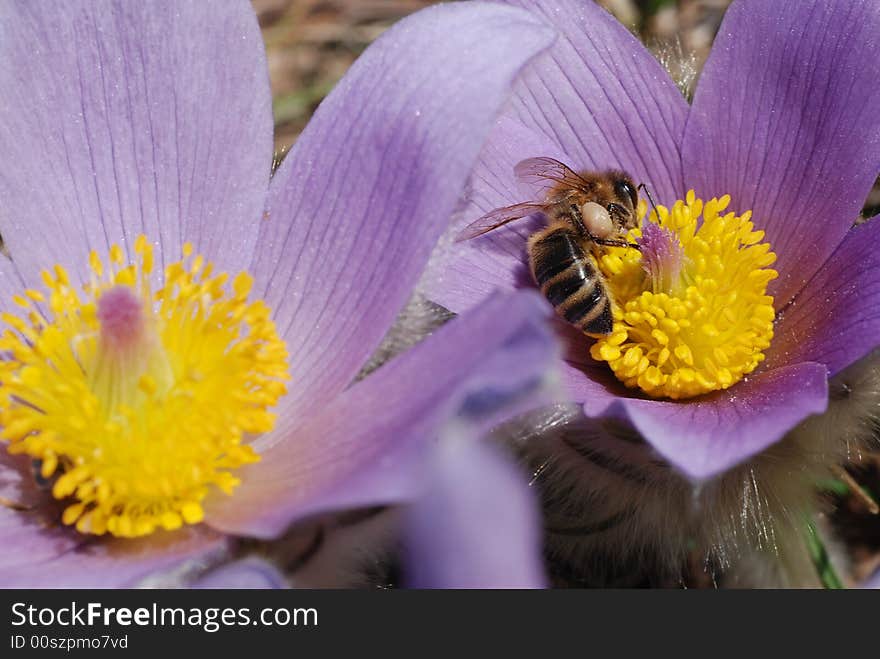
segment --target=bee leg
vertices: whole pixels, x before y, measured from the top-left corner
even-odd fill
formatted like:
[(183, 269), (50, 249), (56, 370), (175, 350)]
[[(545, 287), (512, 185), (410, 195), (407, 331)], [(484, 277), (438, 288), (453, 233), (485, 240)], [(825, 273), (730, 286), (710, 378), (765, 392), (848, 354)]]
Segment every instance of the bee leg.
[(600, 238), (590, 235), (591, 240), (601, 245), (608, 246), (629, 247), (640, 251), (640, 246), (636, 243), (631, 243), (625, 240), (617, 239), (610, 239)]
[(570, 204), (571, 219), (576, 229), (582, 237), (588, 237), (595, 240), (591, 233), (589, 232), (584, 224), (580, 209), (576, 204)]
[(640, 250), (640, 246), (634, 243), (630, 243), (626, 240), (616, 239), (599, 238), (589, 231), (584, 224), (582, 215), (579, 207), (575, 204), (570, 204), (570, 216), (575, 227), (582, 237), (588, 238), (595, 243), (608, 246), (630, 247), (635, 249)]

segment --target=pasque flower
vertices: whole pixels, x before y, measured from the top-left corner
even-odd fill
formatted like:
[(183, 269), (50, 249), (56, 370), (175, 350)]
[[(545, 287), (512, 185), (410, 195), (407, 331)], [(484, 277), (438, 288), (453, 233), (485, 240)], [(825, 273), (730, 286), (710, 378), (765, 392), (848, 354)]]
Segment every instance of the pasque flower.
[[(828, 379), (878, 345), (880, 274), (876, 220), (853, 226), (880, 166), (880, 55), (875, 47), (880, 11), (876, 2), (831, 0), (769, 2), (736, 0), (728, 10), (690, 105), (652, 55), (601, 8), (586, 0), (513, 1), (554, 27), (561, 37), (522, 72), (510, 101), (483, 150), (472, 180), (469, 205), (460, 215), (461, 225), (494, 208), (534, 199), (537, 191), (513, 176), (516, 163), (535, 156), (556, 158), (577, 170), (623, 169), (645, 184), (660, 207), (659, 233), (652, 228), (641, 253), (619, 254), (601, 265), (618, 300), (613, 333), (597, 343), (565, 328), (569, 346), (565, 376), (568, 394), (590, 417), (621, 419), (631, 424), (666, 460), (694, 479), (710, 478), (766, 449), (807, 416), (824, 411), (828, 402)], [(431, 298), (458, 313), (478, 305), (493, 291), (531, 285), (524, 263), (526, 235), (535, 226), (525, 219), (450, 248), (431, 282)]]
[(402, 22), (370, 48), (329, 97), (271, 180), (272, 116), (265, 58), (255, 17), (247, 2), (6, 2), (0, 10), (0, 230), (11, 257), (0, 262), (4, 322), (0, 406), (7, 449), (0, 459), (0, 584), (26, 586), (125, 586), (186, 559), (203, 566), (228, 551), (229, 534), (273, 538), (305, 515), (343, 507), (394, 501), (411, 493), (416, 471), (407, 468), (443, 422), (473, 391), (532, 383), (552, 348), (541, 321), (546, 306), (532, 295), (507, 297), (447, 325), (414, 349), (349, 387), (409, 296), (514, 78), (524, 63), (549, 43), (553, 32), (522, 10), (493, 5), (439, 7)]

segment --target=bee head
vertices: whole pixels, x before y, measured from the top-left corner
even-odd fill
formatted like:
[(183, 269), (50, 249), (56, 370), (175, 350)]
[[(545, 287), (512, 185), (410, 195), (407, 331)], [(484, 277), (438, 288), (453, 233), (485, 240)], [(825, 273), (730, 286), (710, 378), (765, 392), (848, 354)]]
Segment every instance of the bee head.
[(638, 204), (638, 195), (637, 188), (630, 176), (624, 172), (615, 170), (607, 171), (607, 176), (611, 183), (614, 200), (608, 206), (608, 211), (617, 226), (622, 232), (637, 227), (636, 209)]

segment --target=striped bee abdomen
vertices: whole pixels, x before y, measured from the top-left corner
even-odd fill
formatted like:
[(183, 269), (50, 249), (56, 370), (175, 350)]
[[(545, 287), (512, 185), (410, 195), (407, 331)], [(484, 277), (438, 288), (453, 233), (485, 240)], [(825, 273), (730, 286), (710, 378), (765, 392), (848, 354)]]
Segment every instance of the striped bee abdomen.
[(528, 249), (533, 276), (542, 292), (561, 317), (584, 332), (592, 334), (610, 334), (612, 327), (612, 317), (611, 308), (602, 277), (594, 264), (592, 257), (581, 248), (576, 235), (568, 227), (550, 227), (544, 231), (537, 233), (529, 240)]

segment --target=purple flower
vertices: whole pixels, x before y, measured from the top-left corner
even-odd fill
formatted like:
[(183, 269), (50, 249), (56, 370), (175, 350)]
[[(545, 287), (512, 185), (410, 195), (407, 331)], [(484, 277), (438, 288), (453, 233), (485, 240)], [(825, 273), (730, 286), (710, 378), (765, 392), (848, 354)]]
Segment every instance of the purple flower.
[(0, 291), (12, 330), (3, 337), (2, 431), (16, 455), (0, 454), (0, 584), (7, 586), (116, 586), (132, 584), (182, 561), (197, 572), (229, 554), (229, 534), (272, 538), (306, 515), (344, 507), (395, 501), (412, 494), (423, 444), (477, 392), (528, 387), (552, 353), (542, 321), (546, 306), (533, 296), (506, 296), (443, 327), (427, 340), (353, 386), (349, 386), (410, 295), (515, 76), (525, 62), (547, 45), (553, 33), (521, 10), (494, 5), (438, 7), (403, 21), (368, 50), (325, 102), (271, 181), (272, 115), (264, 52), (254, 14), (247, 2), (119, 2), (8, 2), (0, 10), (0, 199), (0, 229), (12, 259), (0, 260)]
[[(880, 258), (874, 246), (880, 226), (876, 220), (852, 228), (880, 165), (880, 55), (873, 45), (880, 26), (880, 9), (870, 1), (767, 2), (738, 0), (728, 10), (690, 107), (657, 61), (619, 24), (592, 2), (573, 0), (513, 1), (556, 28), (560, 38), (526, 68), (515, 85), (513, 96), (483, 150), (473, 176), (470, 204), (453, 231), (492, 209), (535, 198), (512, 175), (517, 162), (536, 156), (555, 158), (578, 170), (624, 169), (646, 185), (658, 203), (671, 205), (692, 189), (702, 199), (729, 197), (730, 211), (752, 214), (735, 220), (746, 241), (765, 239), (775, 252), (778, 278), (768, 284), (776, 319), (767, 329), (774, 337), (760, 355), (745, 348), (755, 359), (742, 370), (746, 377), (731, 385), (720, 355), (711, 372), (728, 388), (685, 400), (653, 399), (621, 384), (605, 365), (587, 354), (591, 341), (571, 332), (564, 378), (570, 398), (582, 404), (588, 417), (613, 417), (630, 422), (668, 461), (696, 480), (711, 477), (766, 449), (805, 417), (826, 410), (829, 378), (870, 351), (879, 341)], [(524, 268), (525, 238), (531, 228), (526, 221), (512, 223), (480, 238), (455, 245), (432, 280), (431, 299), (460, 313), (483, 302), (494, 291), (532, 285)], [(764, 311), (730, 317), (730, 323), (764, 322)], [(773, 261), (767, 253), (754, 259), (760, 267)], [(607, 348), (607, 360), (622, 359), (616, 350)], [(724, 314), (724, 301), (716, 300), (719, 315)], [(657, 360), (670, 358), (658, 348)]]

